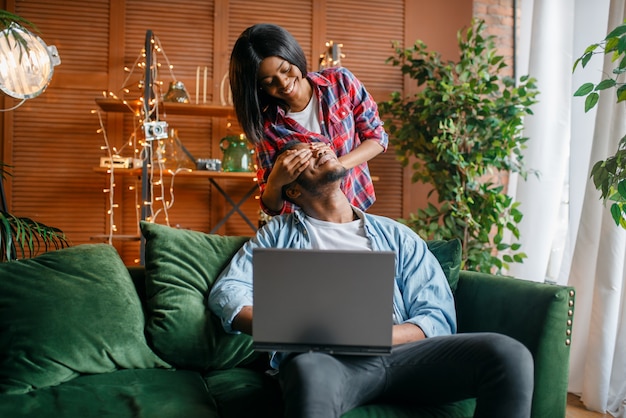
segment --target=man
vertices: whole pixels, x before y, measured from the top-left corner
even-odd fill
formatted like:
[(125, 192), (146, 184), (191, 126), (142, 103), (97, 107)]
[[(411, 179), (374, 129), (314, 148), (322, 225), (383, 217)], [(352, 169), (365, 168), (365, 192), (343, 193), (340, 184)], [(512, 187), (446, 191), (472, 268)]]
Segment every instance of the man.
[(522, 344), (506, 336), (491, 333), (471, 334), (456, 334), (456, 322), (453, 297), (440, 266), (423, 241), (409, 228), (390, 219), (365, 213), (351, 206), (339, 186), (347, 171), (327, 146), (297, 143), (288, 145), (279, 157), (286, 166), (297, 152), (299, 162), (304, 152), (308, 157), (306, 166), (296, 180), (283, 188), (284, 198), (301, 208), (291, 214), (275, 217), (242, 247), (222, 274), (211, 291), (209, 305), (212, 311), (221, 318), (225, 331), (251, 333), (253, 316), (252, 295), (252, 249), (259, 247), (285, 247), (292, 248), (384, 250), (396, 252), (394, 303), (393, 348), (389, 356), (338, 356), (322, 353), (274, 353), (270, 365), (278, 370), (287, 417), (338, 417), (346, 411), (375, 400), (423, 403), (443, 403), (473, 397), (477, 398), (475, 417), (529, 418), (533, 386), (533, 362), (531, 354)]

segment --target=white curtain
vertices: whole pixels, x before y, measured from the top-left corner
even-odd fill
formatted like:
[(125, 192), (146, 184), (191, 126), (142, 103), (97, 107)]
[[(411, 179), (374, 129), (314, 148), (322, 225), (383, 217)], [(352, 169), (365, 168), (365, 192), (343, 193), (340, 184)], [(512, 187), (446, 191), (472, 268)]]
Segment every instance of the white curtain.
[(522, 264), (512, 264), (509, 273), (517, 277), (537, 281), (544, 281), (555, 235), (560, 225), (558, 215), (561, 206), (563, 187), (568, 162), (570, 131), (571, 74), (572, 63), (573, 11), (570, 0), (528, 1), (522, 3), (521, 20), (526, 36), (520, 39), (520, 52), (518, 56), (516, 72), (519, 76), (528, 74), (537, 79), (537, 86), (540, 93), (538, 97), (539, 102), (532, 108), (534, 115), (525, 119), (524, 136), (529, 138), (525, 159), (527, 167), (539, 171), (539, 176), (529, 175), (527, 181), (518, 181), (510, 191), (521, 204), (520, 210), (525, 214), (520, 226), (523, 249), (530, 259)]
[(615, 104), (615, 90), (604, 91), (596, 108), (585, 115), (583, 99), (573, 97), (573, 93), (584, 81), (599, 82), (603, 71), (609, 74), (613, 67), (608, 58), (595, 57), (584, 70), (580, 67), (572, 75), (572, 64), (588, 45), (601, 41), (611, 29), (623, 22), (626, 17), (626, 0), (520, 0), (521, 20), (516, 70), (518, 75), (529, 74), (537, 78), (541, 102), (534, 109), (535, 115), (526, 119), (524, 135), (530, 138), (526, 155), (527, 167), (539, 170), (541, 175), (525, 182), (519, 179), (512, 184), (511, 192), (520, 203), (524, 218), (520, 226), (523, 249), (529, 256), (525, 263), (511, 266), (510, 274), (526, 279), (541, 281), (547, 280), (575, 286), (577, 292), (571, 353), (569, 391), (578, 394), (589, 409), (606, 412), (621, 418), (626, 416), (626, 231), (616, 226), (589, 178), (591, 164), (616, 152), (619, 138), (626, 134), (626, 104)]

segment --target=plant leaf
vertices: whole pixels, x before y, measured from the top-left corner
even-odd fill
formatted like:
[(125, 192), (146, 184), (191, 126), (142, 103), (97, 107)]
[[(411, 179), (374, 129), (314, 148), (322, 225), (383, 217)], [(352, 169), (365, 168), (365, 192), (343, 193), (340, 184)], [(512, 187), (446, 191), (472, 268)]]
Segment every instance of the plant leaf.
[(585, 112), (587, 112), (594, 107), (597, 103), (599, 99), (599, 97), (598, 93), (592, 92), (587, 97), (585, 101)]
[(621, 36), (621, 35), (626, 33), (626, 23), (620, 25), (615, 28), (606, 36), (605, 40), (610, 40), (608, 39), (613, 38)]
[(613, 87), (616, 85), (616, 81), (613, 79), (606, 79), (602, 81), (596, 86), (595, 90), (598, 91)]
[(574, 94), (574, 96), (585, 96), (592, 92), (594, 89), (594, 84), (589, 82), (586, 83), (580, 86)]
[(622, 199), (626, 201), (626, 180), (623, 180), (619, 182), (617, 188), (619, 194), (622, 198)]
[(617, 89), (616, 95), (617, 93), (617, 102), (620, 102), (626, 100), (626, 84), (621, 86)]
[(615, 204), (612, 204), (610, 209), (612, 217), (615, 222), (617, 226), (620, 226), (621, 213), (622, 213), (620, 206), (616, 203), (613, 203)]

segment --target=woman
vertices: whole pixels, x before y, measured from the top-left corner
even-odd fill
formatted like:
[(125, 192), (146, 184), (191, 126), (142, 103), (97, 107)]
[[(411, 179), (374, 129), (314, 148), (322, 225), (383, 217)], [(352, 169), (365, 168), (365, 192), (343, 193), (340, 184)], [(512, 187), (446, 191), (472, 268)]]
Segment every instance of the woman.
[[(366, 211), (374, 202), (375, 196), (367, 161), (386, 150), (389, 136), (383, 129), (376, 104), (360, 82), (346, 68), (331, 68), (318, 72), (307, 72), (307, 63), (303, 50), (293, 36), (283, 28), (270, 24), (257, 24), (247, 29), (240, 35), (232, 50), (229, 75), (235, 111), (239, 122), (247, 137), (255, 145), (258, 167), (257, 176), (261, 193), (261, 206), (266, 213), (273, 215), (293, 211), (293, 206), (282, 198), (282, 187), (292, 182), (309, 164), (313, 148), (330, 147), (350, 173), (341, 186), (352, 204)], [(276, 157), (282, 145), (294, 140), (312, 144), (310, 148), (289, 151)]]

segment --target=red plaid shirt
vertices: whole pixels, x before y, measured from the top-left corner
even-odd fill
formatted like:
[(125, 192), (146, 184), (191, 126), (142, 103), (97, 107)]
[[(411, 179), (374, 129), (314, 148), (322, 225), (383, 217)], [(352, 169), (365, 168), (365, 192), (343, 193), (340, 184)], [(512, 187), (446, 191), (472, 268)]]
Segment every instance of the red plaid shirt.
[[(309, 72), (306, 77), (312, 84), (314, 93), (319, 99), (319, 118), (321, 126), (321, 134), (309, 131), (289, 117), (282, 108), (265, 109), (264, 138), (256, 147), (256, 155), (258, 167), (257, 176), (261, 194), (264, 190), (277, 153), (286, 143), (295, 140), (310, 142), (322, 141), (330, 145), (338, 156), (345, 155), (357, 147), (365, 140), (374, 140), (386, 150), (388, 145), (388, 136), (379, 117), (377, 105), (359, 80), (346, 68), (331, 68), (318, 72)], [(350, 170), (341, 187), (351, 203), (366, 211), (375, 201), (375, 193), (367, 163), (365, 162)], [(292, 212), (295, 206), (285, 201), (282, 213)], [(264, 206), (261, 199), (261, 205), (264, 211), (271, 215), (277, 215)]]

